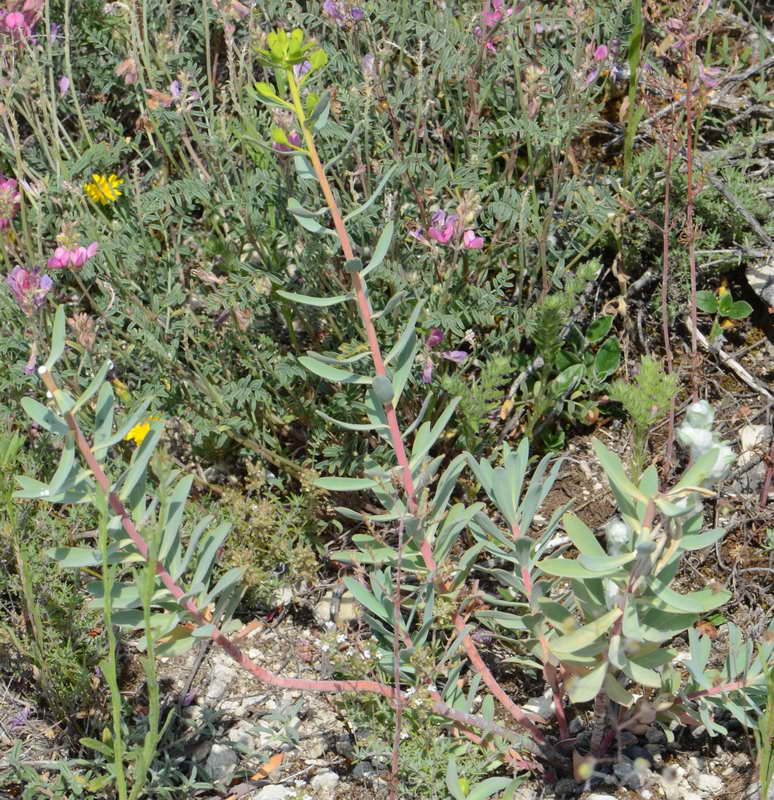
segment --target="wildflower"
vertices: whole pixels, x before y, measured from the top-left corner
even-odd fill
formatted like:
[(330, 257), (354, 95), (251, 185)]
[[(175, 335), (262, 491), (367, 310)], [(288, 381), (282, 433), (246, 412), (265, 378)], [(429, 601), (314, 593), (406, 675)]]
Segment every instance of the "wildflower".
[(474, 230), (470, 229), (465, 231), (463, 235), (463, 246), (467, 249), (481, 249), (484, 244), (484, 239), (476, 234)]
[(63, 75), (59, 78), (58, 85), (59, 93), (60, 97), (64, 96), (68, 92), (70, 84), (70, 81), (68, 77)]
[[(428, 351), (433, 349), (438, 346), (445, 336), (444, 330), (437, 328), (432, 328), (425, 341), (425, 346)], [(434, 368), (434, 363), (432, 355), (429, 351), (425, 358), (425, 364), (421, 376), (422, 383), (428, 384), (431, 382)], [(440, 353), (441, 357), (460, 365), (467, 358), (468, 352), (461, 350), (451, 350)]]
[(16, 40), (25, 40), (32, 39), (33, 29), (41, 13), (43, 4), (42, 0), (27, 0), (22, 4), (21, 0), (11, 0), (8, 9), (0, 12), (0, 32), (4, 32)]
[(134, 84), (137, 80), (138, 76), (137, 64), (134, 58), (129, 57), (116, 67), (115, 72), (116, 75), (123, 78), (126, 85)]
[(76, 340), (87, 352), (91, 352), (96, 340), (95, 324), (93, 319), (84, 313), (78, 313), (67, 319), (68, 323), (76, 335)]
[(28, 719), (30, 712), (30, 707), (26, 706), (24, 708), (8, 720), (8, 727), (13, 729), (21, 727), (25, 725)]
[[(459, 237), (463, 225), (467, 222), (472, 221), (473, 216), (462, 214), (462, 218), (456, 214), (448, 215), (442, 209), (434, 213), (431, 218), (431, 227), (426, 231), (429, 237), (439, 244), (446, 245)], [(466, 249), (481, 249), (484, 245), (484, 239), (476, 234), (475, 230), (469, 229), (462, 233), (462, 246)], [(409, 232), (411, 236), (426, 245), (430, 245), (421, 228)]]
[(118, 187), (124, 183), (124, 180), (119, 178), (114, 174), (107, 176), (96, 173), (92, 174), (92, 182), (85, 185), (85, 191), (88, 196), (93, 202), (105, 205), (115, 202), (122, 193)]
[(18, 185), (16, 179), (5, 178), (0, 174), (0, 230), (9, 227), (11, 220), (15, 215), (19, 207), (20, 195), (17, 190)]
[(359, 7), (351, 7), (340, 0), (325, 0), (323, 4), (323, 13), (331, 19), (340, 25), (361, 21), (365, 16), (363, 9)]
[(46, 295), (53, 286), (53, 281), (48, 275), (41, 275), (39, 270), (27, 270), (17, 265), (5, 279), (6, 282), (20, 307), (25, 314), (29, 316), (44, 303)]
[(277, 153), (286, 153), (293, 152), (295, 148), (299, 148), (302, 146), (303, 142), (301, 135), (296, 131), (292, 131), (286, 135), (288, 145), (283, 142), (274, 141), (272, 144), (272, 149)]
[(495, 28), (503, 19), (511, 16), (514, 11), (513, 7), (503, 8), (503, 0), (492, 0), (492, 6), (491, 10), (487, 10), (481, 13), (481, 26), (477, 26), (474, 31), (477, 36), (485, 40), (485, 46), (488, 51), (492, 52), (496, 52), (495, 40), (488, 37), (489, 29)]
[(124, 441), (135, 441), (135, 446), (139, 447), (142, 443), (150, 431), (151, 422), (157, 421), (161, 421), (161, 418), (157, 416), (150, 416), (132, 428), (124, 437)]
[(431, 221), (434, 226), (428, 229), (428, 235), (441, 244), (448, 244), (454, 234), (456, 225), (458, 219), (456, 215), (449, 215), (448, 217), (444, 211), (440, 210), (433, 214)]
[(299, 80), (311, 70), (312, 66), (311, 62), (309, 60), (305, 60), (301, 63), (293, 65), (293, 70), (296, 80)]
[(18, 183), (12, 178), (5, 178), (0, 174), (0, 231), (8, 227), (19, 209), (19, 200), (20, 196), (17, 190)]
[(54, 269), (70, 267), (74, 269), (82, 267), (89, 259), (93, 257), (98, 248), (98, 242), (93, 242), (87, 247), (79, 246), (71, 250), (61, 247), (57, 247), (52, 257), (48, 260), (47, 264), (48, 268)]

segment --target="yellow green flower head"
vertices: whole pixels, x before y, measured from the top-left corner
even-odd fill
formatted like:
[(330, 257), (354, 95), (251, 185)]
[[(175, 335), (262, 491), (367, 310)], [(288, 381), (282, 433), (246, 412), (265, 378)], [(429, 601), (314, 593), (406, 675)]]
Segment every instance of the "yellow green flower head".
[(106, 176), (96, 173), (92, 174), (92, 182), (86, 184), (84, 188), (87, 195), (93, 202), (105, 205), (115, 202), (122, 193), (118, 187), (124, 183), (124, 179), (118, 178), (116, 174), (112, 174)]
[(135, 426), (124, 436), (124, 441), (133, 441), (138, 448), (150, 431), (150, 423), (154, 421), (161, 421), (161, 418), (157, 416), (150, 416)]

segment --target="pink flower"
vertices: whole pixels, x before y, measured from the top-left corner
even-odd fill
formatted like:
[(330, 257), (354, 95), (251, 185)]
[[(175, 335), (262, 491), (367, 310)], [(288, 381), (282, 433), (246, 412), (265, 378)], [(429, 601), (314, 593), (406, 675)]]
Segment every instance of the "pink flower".
[(448, 216), (442, 211), (437, 211), (431, 218), (433, 225), (428, 231), (428, 235), (440, 244), (448, 244), (455, 232), (457, 220), (455, 215)]
[(468, 354), (466, 351), (458, 350), (448, 351), (441, 353), (442, 357), (457, 364), (460, 364), (467, 358)]
[(20, 194), (17, 190), (18, 185), (16, 179), (7, 179), (0, 175), (0, 230), (9, 227), (11, 220), (15, 215), (19, 207)]
[(65, 268), (69, 267), (73, 269), (82, 267), (86, 262), (95, 255), (99, 246), (97, 242), (93, 242), (87, 247), (79, 246), (71, 249), (67, 249), (63, 247), (57, 247), (52, 257), (48, 260), (47, 264), (48, 268), (55, 269)]
[(504, 17), (510, 17), (514, 12), (514, 7), (503, 8), (503, 0), (492, 0), (492, 6), (491, 10), (483, 11), (481, 15), (481, 26), (477, 26), (474, 30), (475, 34), (480, 38), (486, 38), (485, 46), (488, 51), (492, 52), (496, 52), (496, 48), (492, 40), (487, 38), (490, 29), (498, 25)]
[(424, 367), (421, 374), (421, 379), (422, 383), (427, 384), (431, 383), (434, 367), (432, 357), (428, 356), (426, 359)]
[(482, 237), (476, 235), (474, 230), (466, 230), (463, 235), (463, 246), (468, 249), (479, 249), (483, 248), (484, 240)]
[(609, 52), (607, 45), (602, 44), (597, 47), (594, 53), (594, 60), (597, 61), (605, 60), (608, 56)]
[(29, 271), (17, 265), (5, 279), (5, 281), (23, 312), (29, 316), (44, 303), (46, 295), (53, 286), (53, 281), (48, 275), (42, 275), (38, 269)]
[(68, 90), (70, 85), (70, 81), (68, 77), (63, 75), (59, 78), (58, 85), (60, 97), (65, 95)]
[(432, 328), (426, 339), (425, 346), (430, 349), (435, 348), (443, 340), (445, 333), (442, 329), (438, 328)]

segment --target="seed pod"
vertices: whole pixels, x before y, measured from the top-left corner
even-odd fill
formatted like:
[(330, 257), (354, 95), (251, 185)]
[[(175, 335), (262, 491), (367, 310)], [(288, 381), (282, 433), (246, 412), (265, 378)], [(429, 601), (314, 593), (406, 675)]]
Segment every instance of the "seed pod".
[(382, 375), (378, 375), (373, 378), (372, 386), (374, 393), (379, 401), (385, 405), (392, 401), (394, 394), (393, 387), (390, 379)]

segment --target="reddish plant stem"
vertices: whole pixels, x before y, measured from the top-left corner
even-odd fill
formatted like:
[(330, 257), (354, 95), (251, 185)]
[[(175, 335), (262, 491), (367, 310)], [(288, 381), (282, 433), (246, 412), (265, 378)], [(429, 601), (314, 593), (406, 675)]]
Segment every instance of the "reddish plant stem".
[[(569, 727), (559, 687), (559, 675), (555, 666), (551, 664), (549, 647), (546, 639), (541, 632), (538, 636), (542, 651), (542, 659), (544, 679), (551, 690), (554, 703), (555, 712), (560, 731), (560, 739), (570, 738)], [(531, 610), (533, 605), (533, 584), (531, 575), (526, 567), (521, 567), (521, 575), (524, 591)], [(522, 534), (519, 526), (514, 524), (511, 528), (511, 534), (514, 539), (519, 538)]]
[[(276, 675), (258, 666), (243, 652), (235, 642), (215, 627), (209, 637), (224, 649), (235, 662), (249, 671), (260, 681), (281, 688), (323, 692), (342, 692), (349, 691), (377, 693), (394, 703), (399, 694), (401, 702), (406, 703), (408, 698), (393, 688), (374, 681), (362, 680), (320, 680), (289, 678)], [(74, 438), (77, 446), (93, 475), (98, 486), (105, 492), (111, 509), (120, 519), (123, 528), (142, 556), (147, 558), (148, 545), (116, 494), (111, 491), (110, 483), (72, 413), (61, 411)], [(480, 716), (458, 712), (447, 705), (436, 690), (430, 692), (432, 699), (431, 711), (459, 723), (501, 736), (512, 741), (517, 738), (514, 733)], [(191, 598), (180, 601), (185, 593), (161, 562), (156, 563), (156, 572), (165, 587), (185, 611), (200, 625), (211, 624)], [(41, 367), (39, 373), (47, 389), (57, 401), (61, 395), (49, 371)], [(531, 748), (529, 741), (525, 747), (536, 755), (540, 754), (538, 748)]]
[[(665, 171), (664, 211), (662, 234), (661, 320), (667, 374), (671, 375), (673, 371), (673, 357), (669, 327), (668, 292), (670, 265), (671, 189), (671, 178), (675, 133), (671, 131), (667, 153)], [(665, 456), (664, 473), (664, 481), (668, 480), (671, 473), (673, 456), (675, 415), (675, 398), (673, 397), (670, 404), (668, 429)]]
[(694, 158), (693, 135), (694, 122), (692, 100), (693, 54), (695, 50), (695, 45), (689, 50), (685, 66), (686, 78), (685, 111), (686, 115), (686, 157), (687, 165), (686, 178), (687, 182), (686, 203), (686, 236), (688, 248), (690, 275), (690, 313), (692, 325), (691, 336), (691, 350), (692, 396), (695, 403), (699, 397), (699, 361), (697, 337), (698, 326), (696, 297), (697, 291), (697, 273), (695, 247), (694, 205)]
[(402, 716), (402, 707), (400, 688), (401, 683), (400, 664), (401, 647), (400, 642), (400, 632), (403, 625), (401, 610), (401, 597), (404, 521), (400, 519), (398, 525), (397, 560), (395, 576), (395, 590), (393, 596), (393, 681), (396, 692), (394, 732), (391, 759), (390, 784), (390, 800), (398, 800), (398, 774)]
[[(536, 725), (529, 720), (524, 710), (514, 703), (498, 683), (478, 652), (476, 647), (469, 635), (465, 634), (462, 640), (463, 646), (476, 672), (480, 674), (485, 684), (492, 693), (509, 712), (516, 722), (529, 732), (535, 742), (541, 744), (545, 742), (544, 734)], [(463, 633), (465, 629), (465, 622), (458, 613), (454, 619), (454, 625), (458, 632)]]

